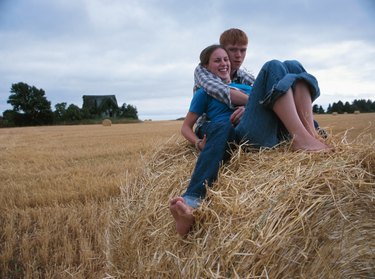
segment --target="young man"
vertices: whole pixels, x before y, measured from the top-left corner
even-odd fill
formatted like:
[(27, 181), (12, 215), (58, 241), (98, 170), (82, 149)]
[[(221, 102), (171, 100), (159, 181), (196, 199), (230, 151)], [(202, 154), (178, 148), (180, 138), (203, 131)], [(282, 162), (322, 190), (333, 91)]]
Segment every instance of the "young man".
[[(220, 77), (207, 70), (203, 65), (198, 65), (194, 74), (195, 81), (194, 92), (202, 87), (209, 95), (233, 109), (237, 108), (230, 117), (232, 123), (237, 124), (243, 115), (244, 109), (248, 99), (238, 89), (231, 87), (224, 83)], [(228, 54), (231, 66), (230, 78), (232, 82), (243, 84), (252, 85), (256, 78), (240, 68), (245, 58), (247, 49), (248, 41), (247, 35), (241, 30), (237, 29), (230, 29), (223, 32), (220, 37), (220, 43), (226, 50)], [(176, 197), (170, 201), (170, 210), (176, 222), (176, 229), (179, 234), (183, 236), (187, 234), (194, 222), (193, 210), (195, 207), (188, 205), (183, 197)], [(204, 115), (197, 120), (196, 131), (209, 119)], [(195, 144), (197, 148), (202, 149), (206, 142), (205, 136), (202, 140), (198, 140)]]

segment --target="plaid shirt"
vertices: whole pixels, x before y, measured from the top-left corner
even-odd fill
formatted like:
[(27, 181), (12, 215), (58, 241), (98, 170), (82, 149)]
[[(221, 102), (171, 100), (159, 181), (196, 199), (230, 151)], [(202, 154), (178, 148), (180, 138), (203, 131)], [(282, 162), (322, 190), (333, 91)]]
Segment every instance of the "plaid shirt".
[[(230, 108), (235, 109), (235, 106), (232, 105), (230, 97), (230, 89), (231, 87), (226, 84), (217, 76), (207, 70), (207, 69), (200, 65), (198, 65), (195, 70), (194, 75), (194, 79), (195, 83), (193, 91), (196, 92), (199, 88), (203, 87), (208, 95), (229, 106)], [(232, 81), (234, 83), (253, 85), (255, 79), (253, 75), (242, 69), (238, 69), (234, 74)], [(197, 121), (196, 126), (196, 130), (203, 125), (204, 122), (208, 121), (207, 117), (204, 113)]]

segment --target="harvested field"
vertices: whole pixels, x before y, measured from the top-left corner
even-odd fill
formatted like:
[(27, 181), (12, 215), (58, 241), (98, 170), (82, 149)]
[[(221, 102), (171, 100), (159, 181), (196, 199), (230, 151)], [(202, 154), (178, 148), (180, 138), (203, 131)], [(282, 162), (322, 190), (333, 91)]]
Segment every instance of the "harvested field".
[(101, 125), (0, 129), (0, 225), (0, 278), (98, 278), (109, 277), (132, 278), (256, 278), (359, 278), (374, 278), (375, 233), (374, 206), (375, 194), (374, 170), (375, 114), (356, 114), (358, 115), (316, 116), (321, 126), (328, 130), (337, 151), (331, 155), (308, 154), (287, 151), (287, 145), (274, 150), (247, 153), (236, 151), (231, 163), (222, 168), (220, 178), (209, 194), (209, 198), (196, 213), (197, 224), (185, 240), (176, 236), (167, 203), (172, 196), (181, 194), (187, 185), (197, 153), (178, 136), (181, 122), (175, 121), (117, 124), (107, 127)]

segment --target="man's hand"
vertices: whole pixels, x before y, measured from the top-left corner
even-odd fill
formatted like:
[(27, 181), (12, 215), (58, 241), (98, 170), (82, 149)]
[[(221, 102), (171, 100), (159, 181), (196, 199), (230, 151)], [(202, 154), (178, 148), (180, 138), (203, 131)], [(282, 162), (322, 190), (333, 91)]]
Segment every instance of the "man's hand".
[(243, 106), (241, 106), (237, 108), (232, 114), (230, 118), (230, 120), (233, 125), (237, 125), (240, 121), (244, 113), (245, 109), (245, 107)]

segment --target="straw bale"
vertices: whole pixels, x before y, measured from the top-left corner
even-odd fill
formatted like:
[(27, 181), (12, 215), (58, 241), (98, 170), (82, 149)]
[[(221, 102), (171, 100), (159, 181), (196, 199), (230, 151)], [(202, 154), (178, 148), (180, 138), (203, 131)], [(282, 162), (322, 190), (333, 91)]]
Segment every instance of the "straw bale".
[(105, 126), (111, 126), (112, 125), (112, 121), (109, 119), (105, 119), (102, 121), (102, 125)]
[(355, 114), (360, 114), (360, 111), (359, 110), (355, 110), (354, 113)]
[(338, 112), (332, 112), (333, 117), (334, 116), (338, 115)]
[(127, 278), (375, 278), (375, 141), (366, 145), (359, 140), (349, 143), (344, 139), (331, 139), (336, 151), (330, 154), (291, 152), (286, 144), (274, 149), (246, 152), (241, 147), (234, 152), (231, 161), (221, 168), (218, 180), (214, 183), (201, 207), (195, 211), (196, 223), (187, 237), (182, 238), (176, 234), (173, 219), (169, 211), (168, 202), (173, 197), (182, 194), (187, 187), (198, 153), (182, 139), (174, 139), (160, 147), (145, 159), (145, 164), (135, 181), (126, 181), (117, 205), (119, 209), (117, 217), (113, 223), (111, 263), (120, 277)]

